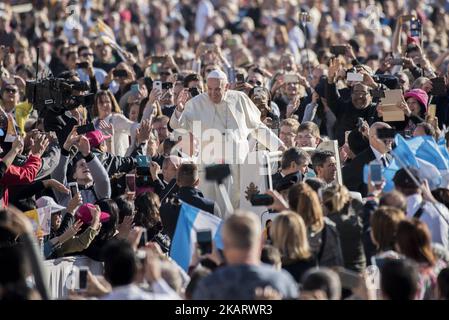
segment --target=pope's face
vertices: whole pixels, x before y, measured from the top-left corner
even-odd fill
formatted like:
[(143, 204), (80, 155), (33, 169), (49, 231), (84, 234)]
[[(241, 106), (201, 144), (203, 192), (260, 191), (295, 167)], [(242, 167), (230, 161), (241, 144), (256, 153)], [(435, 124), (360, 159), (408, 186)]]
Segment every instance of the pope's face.
[(210, 99), (212, 102), (217, 104), (221, 102), (227, 89), (227, 85), (226, 81), (218, 79), (208, 79), (207, 81), (208, 91), (208, 95)]

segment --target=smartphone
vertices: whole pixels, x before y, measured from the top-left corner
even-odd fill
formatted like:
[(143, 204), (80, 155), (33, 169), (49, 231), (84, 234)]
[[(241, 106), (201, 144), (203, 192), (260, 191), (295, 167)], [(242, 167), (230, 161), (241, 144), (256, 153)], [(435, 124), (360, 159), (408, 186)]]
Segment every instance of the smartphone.
[(346, 53), (347, 47), (344, 45), (335, 45), (330, 47), (330, 52), (335, 55), (345, 55)]
[(236, 74), (236, 81), (239, 83), (244, 83), (245, 81), (244, 75), (240, 73)]
[(166, 57), (164, 56), (151, 56), (151, 63), (153, 64), (157, 64), (164, 63), (166, 59)]
[(350, 82), (359, 82), (363, 81), (363, 74), (353, 72), (349, 72), (348, 71), (346, 80)]
[(264, 89), (261, 87), (255, 87), (254, 90), (254, 96), (261, 97), (264, 93)]
[(148, 241), (147, 234), (147, 230), (148, 229), (144, 228), (142, 234), (140, 238), (138, 247), (144, 247)]
[(430, 104), (432, 105), (429, 105), (428, 112), (429, 117), (430, 115), (430, 119), (434, 119), (436, 115), (436, 105), (434, 104)]
[(127, 190), (130, 192), (136, 192), (136, 178), (135, 174), (126, 174), (126, 182)]
[(403, 63), (403, 59), (401, 58), (394, 58), (391, 60), (391, 64), (394, 65), (402, 65)]
[(251, 197), (250, 201), (253, 206), (267, 206), (272, 205), (274, 201), (273, 197), (267, 194), (256, 194)]
[(70, 182), (68, 185), (69, 188), (71, 193), (71, 197), (73, 198), (79, 191), (79, 190), (77, 182)]
[(140, 89), (140, 85), (138, 84), (135, 84), (131, 85), (130, 91), (133, 93), (138, 93)]
[(87, 288), (87, 276), (89, 269), (88, 267), (84, 266), (80, 266), (79, 268), (78, 287), (80, 291), (85, 291)]
[(94, 131), (96, 130), (94, 124), (95, 123), (90, 123), (85, 125), (79, 126), (78, 126), (76, 130), (79, 135), (82, 135), (92, 131)]
[(287, 83), (298, 83), (299, 81), (298, 76), (295, 74), (285, 74), (284, 77), (284, 81)]
[(173, 83), (169, 82), (163, 82), (161, 86), (163, 90), (168, 90), (173, 88)]
[(377, 130), (377, 135), (378, 139), (394, 139), (394, 138), (396, 134), (396, 130), (392, 128), (380, 128), (378, 129)]
[(189, 89), (189, 93), (190, 93), (192, 97), (194, 97), (200, 94), (200, 92), (198, 88), (194, 87), (190, 88)]
[(422, 27), (421, 26), (421, 21), (416, 19), (410, 21), (410, 36), (413, 37), (420, 37)]
[(432, 83), (432, 88), (431, 95), (438, 96), (442, 96), (446, 95), (446, 88), (445, 81), (444, 77), (438, 77), (430, 79)]
[(118, 70), (114, 70), (113, 72), (113, 76), (118, 78), (119, 77), (128, 77), (128, 74), (126, 70), (120, 69)]
[(382, 183), (382, 165), (377, 163), (372, 163), (374, 164), (370, 164), (369, 168), (370, 172), (371, 181), (376, 184)]
[(157, 90), (162, 91), (162, 82), (158, 80), (157, 80), (153, 82), (153, 89), (159, 89)]
[(138, 155), (137, 157), (136, 155), (137, 166), (140, 167), (149, 167), (149, 163), (148, 156), (144, 155)]
[(87, 69), (89, 66), (88, 62), (86, 60), (85, 62), (81, 62), (76, 64), (77, 68), (83, 69)]
[(209, 230), (201, 230), (197, 231), (196, 236), (197, 234), (197, 242), (199, 246), (201, 256), (202, 255), (212, 253), (212, 234), (211, 230), (207, 229)]
[(352, 289), (356, 288), (359, 284), (360, 278), (359, 274), (353, 271), (342, 268), (339, 268), (337, 271), (340, 278), (341, 284), (343, 288), (348, 289)]
[(402, 18), (404, 22), (412, 20), (416, 19), (415, 18), (415, 16), (411, 14), (403, 16), (403, 18)]

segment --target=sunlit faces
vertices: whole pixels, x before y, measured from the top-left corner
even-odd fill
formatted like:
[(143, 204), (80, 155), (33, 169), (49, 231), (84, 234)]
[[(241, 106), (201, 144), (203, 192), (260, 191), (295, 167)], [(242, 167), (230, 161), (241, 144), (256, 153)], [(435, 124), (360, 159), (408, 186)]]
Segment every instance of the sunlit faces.
[(102, 119), (106, 118), (108, 116), (112, 113), (112, 102), (109, 96), (107, 95), (101, 95), (98, 100), (98, 108), (99, 118)]
[(170, 182), (171, 180), (176, 178), (177, 174), (177, 169), (173, 163), (169, 160), (167, 159), (163, 162), (162, 169), (162, 173), (163, 177), (166, 182)]
[(418, 116), (420, 115), (421, 107), (419, 103), (415, 98), (409, 97), (406, 101), (407, 104), (409, 108), (412, 113), (412, 115)]
[(298, 133), (296, 136), (296, 143), (298, 147), (309, 147), (316, 148), (318, 144), (319, 144), (321, 140), (320, 137), (318, 137), (314, 136), (310, 130), (304, 130), (302, 131), (298, 131)]
[(291, 126), (287, 126), (285, 125), (280, 127), (279, 137), (281, 141), (285, 144), (287, 148), (293, 147), (295, 145), (295, 141), (296, 135)]
[(74, 177), (77, 181), (79, 183), (84, 183), (88, 181), (92, 181), (92, 176), (90, 170), (87, 165), (85, 159), (80, 159), (76, 164), (75, 172)]
[(224, 80), (212, 78), (207, 80), (207, 89), (208, 95), (211, 101), (216, 104), (220, 103), (222, 101), (225, 94), (227, 90), (227, 82)]
[(323, 165), (324, 166), (318, 166), (316, 167), (316, 171), (317, 177), (323, 179), (326, 183), (330, 183), (334, 181), (336, 179), (337, 169), (337, 163), (335, 157), (328, 157)]

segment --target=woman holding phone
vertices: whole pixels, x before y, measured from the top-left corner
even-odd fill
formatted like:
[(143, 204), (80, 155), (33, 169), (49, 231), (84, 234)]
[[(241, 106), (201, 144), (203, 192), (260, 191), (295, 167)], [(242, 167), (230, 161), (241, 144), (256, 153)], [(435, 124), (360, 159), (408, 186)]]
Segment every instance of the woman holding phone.
[(111, 150), (107, 150), (112, 154), (120, 156), (125, 156), (126, 153), (129, 146), (129, 138), (131, 135), (131, 143), (134, 144), (136, 131), (139, 125), (138, 123), (130, 120), (123, 115), (115, 98), (109, 90), (101, 90), (95, 95), (94, 104), (92, 111), (94, 117), (93, 121), (96, 128), (101, 130), (106, 134), (112, 136)]

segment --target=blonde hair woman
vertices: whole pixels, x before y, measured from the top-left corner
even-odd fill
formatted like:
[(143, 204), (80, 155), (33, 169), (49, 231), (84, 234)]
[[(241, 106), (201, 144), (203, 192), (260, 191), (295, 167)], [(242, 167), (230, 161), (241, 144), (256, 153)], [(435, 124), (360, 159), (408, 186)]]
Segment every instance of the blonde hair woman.
[(324, 217), (320, 201), (318, 195), (310, 186), (303, 182), (301, 182), (290, 188), (288, 196), (289, 207), (302, 217), (307, 228), (308, 238), (312, 253), (316, 262), (321, 266), (325, 266), (330, 267), (343, 265), (343, 260), (340, 245), (340, 240), (338, 232), (334, 223)]
[(276, 216), (270, 229), (271, 238), (274, 246), (280, 251), (281, 255), (282, 267), (292, 275), (297, 282), (301, 282), (302, 275), (309, 269), (316, 266), (315, 262), (312, 257), (307, 235), (307, 229), (303, 219), (299, 215), (292, 211), (285, 211)]
[[(324, 209), (328, 218), (335, 224), (340, 236), (341, 246), (345, 268), (358, 272), (362, 272), (366, 266), (366, 260), (363, 243), (363, 226), (361, 218), (356, 211), (357, 205), (352, 199), (347, 188), (342, 185), (333, 185), (322, 191), (322, 200)], [(363, 205), (359, 203), (360, 207)]]

